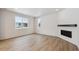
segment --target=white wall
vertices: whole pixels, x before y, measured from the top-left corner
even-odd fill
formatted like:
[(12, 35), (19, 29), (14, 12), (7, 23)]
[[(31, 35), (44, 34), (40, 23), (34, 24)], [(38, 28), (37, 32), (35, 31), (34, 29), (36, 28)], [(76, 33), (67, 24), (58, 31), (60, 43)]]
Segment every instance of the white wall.
[[(36, 29), (37, 29), (36, 32), (42, 34), (48, 35), (57, 36), (61, 38), (74, 44), (78, 46), (79, 48), (79, 26), (77, 27), (57, 27), (58, 24), (75, 24), (79, 25), (79, 9), (77, 8), (78, 9), (72, 8), (66, 8), (68, 9), (63, 9), (63, 10), (56, 13), (44, 16), (40, 17), (40, 18), (36, 19), (36, 23), (39, 19), (41, 20), (41, 26), (40, 28), (37, 23), (36, 26), (37, 26)], [(64, 30), (72, 31), (72, 38), (69, 38), (64, 36), (60, 34), (60, 31), (61, 29)]]
[(0, 33), (0, 39), (5, 39), (19, 36), (27, 34), (29, 34), (33, 33), (34, 29), (33, 31), (33, 20), (35, 20), (31, 17), (27, 17), (29, 20), (29, 27), (28, 28), (20, 29), (16, 29), (15, 26), (15, 16), (17, 15), (21, 15), (25, 17), (27, 16), (24, 16), (24, 15), (12, 12), (3, 10), (0, 11), (2, 14), (0, 14), (1, 15), (0, 24), (0, 30), (1, 28)]
[[(58, 35), (57, 34), (57, 14), (55, 13), (56, 14), (52, 14), (40, 17), (41, 18), (36, 19), (37, 23), (36, 28), (37, 26), (37, 28), (36, 32), (42, 34), (54, 36)], [(40, 20), (40, 28), (38, 25), (38, 20)]]
[[(75, 24), (79, 25), (79, 9), (77, 8), (78, 9), (72, 8), (67, 8), (69, 9), (65, 9), (58, 13), (58, 24)], [(71, 42), (79, 47), (79, 26), (77, 27), (58, 27), (59, 31), (58, 32), (59, 35), (58, 36), (70, 42)], [(61, 35), (60, 32), (61, 28), (63, 30), (67, 30), (72, 31), (72, 38), (69, 38)]]
[(1, 39), (3, 35), (2, 30), (3, 32), (2, 27), (2, 21), (3, 23), (2, 17), (2, 13), (0, 8), (0, 39)]

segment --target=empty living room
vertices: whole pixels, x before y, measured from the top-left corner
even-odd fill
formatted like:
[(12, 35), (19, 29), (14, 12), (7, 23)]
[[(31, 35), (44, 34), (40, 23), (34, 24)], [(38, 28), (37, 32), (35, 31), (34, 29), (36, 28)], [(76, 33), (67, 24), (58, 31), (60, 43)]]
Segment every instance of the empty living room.
[(79, 33), (79, 25), (78, 27), (79, 23), (78, 24), (79, 20), (79, 8), (0, 8), (0, 51), (78, 51), (79, 49), (79, 35), (78, 37)]

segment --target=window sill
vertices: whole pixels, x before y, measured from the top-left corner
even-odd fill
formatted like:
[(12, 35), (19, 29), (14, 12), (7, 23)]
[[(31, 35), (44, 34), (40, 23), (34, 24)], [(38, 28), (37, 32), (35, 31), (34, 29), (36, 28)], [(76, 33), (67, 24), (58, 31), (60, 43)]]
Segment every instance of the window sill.
[(15, 28), (18, 29), (28, 29), (30, 27), (23, 27), (21, 28)]

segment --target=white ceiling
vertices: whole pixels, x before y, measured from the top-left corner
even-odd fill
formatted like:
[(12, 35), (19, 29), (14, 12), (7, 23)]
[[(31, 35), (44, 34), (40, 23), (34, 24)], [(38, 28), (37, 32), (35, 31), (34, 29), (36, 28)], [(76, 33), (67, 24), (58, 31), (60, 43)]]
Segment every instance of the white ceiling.
[(25, 14), (30, 16), (37, 17), (45, 15), (52, 13), (54, 13), (62, 9), (60, 8), (61, 9), (57, 8), (5, 8), (8, 10), (21, 13)]

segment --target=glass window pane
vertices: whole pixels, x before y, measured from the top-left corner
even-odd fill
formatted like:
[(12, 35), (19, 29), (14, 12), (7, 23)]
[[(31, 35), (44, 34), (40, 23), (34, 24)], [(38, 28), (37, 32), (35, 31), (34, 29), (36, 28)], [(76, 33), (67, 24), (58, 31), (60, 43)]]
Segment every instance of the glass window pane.
[(22, 26), (22, 17), (18, 16), (16, 16), (15, 19), (16, 24), (16, 28), (21, 28)]
[(23, 18), (23, 27), (28, 27), (28, 19), (27, 18)]
[(23, 23), (28, 23), (28, 19), (27, 18), (23, 18)]
[(15, 16), (15, 18), (16, 28), (19, 28), (28, 27), (28, 19), (21, 16)]

